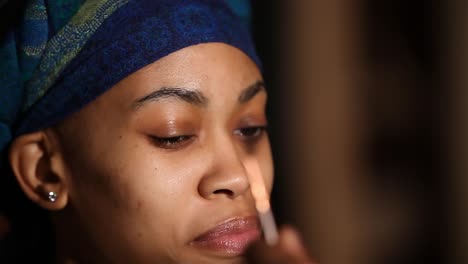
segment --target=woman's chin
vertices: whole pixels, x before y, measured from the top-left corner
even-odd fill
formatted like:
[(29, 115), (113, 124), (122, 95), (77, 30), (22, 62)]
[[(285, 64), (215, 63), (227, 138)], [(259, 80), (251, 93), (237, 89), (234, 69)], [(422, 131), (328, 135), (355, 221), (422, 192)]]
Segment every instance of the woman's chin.
[(243, 264), (247, 263), (246, 259), (244, 255), (228, 256), (219, 256), (207, 255), (206, 252), (196, 252), (193, 256), (191, 253), (191, 255), (177, 261), (174, 263), (180, 263), (201, 264)]

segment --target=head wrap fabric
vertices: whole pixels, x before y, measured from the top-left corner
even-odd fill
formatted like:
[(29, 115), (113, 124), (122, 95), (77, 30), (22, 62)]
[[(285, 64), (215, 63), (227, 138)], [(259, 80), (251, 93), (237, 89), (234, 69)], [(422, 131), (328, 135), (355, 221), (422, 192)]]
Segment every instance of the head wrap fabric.
[(249, 0), (225, 0), (225, 1), (233, 11), (239, 18), (246, 28), (250, 28), (251, 22), (251, 12), (252, 12), (251, 8), (251, 4)]
[(12, 133), (11, 128), (15, 122), (19, 115), (23, 99), (25, 83), (30, 79), (32, 74), (38, 66), (45, 48), (50, 37), (54, 35), (76, 12), (84, 0), (50, 1), (38, 0), (27, 2), (25, 8), (23, 16), (18, 25), (1, 36), (0, 49), (0, 152), (12, 137)]
[[(0, 45), (0, 151), (4, 148), (13, 137), (45, 128), (55, 124), (70, 114), (80, 109), (127, 76), (145, 66), (179, 49), (200, 43), (221, 42), (231, 45), (240, 49), (259, 65), (257, 57), (247, 29), (238, 20), (223, 0), (87, 0), (77, 9), (83, 0), (61, 1), (33, 0), (28, 5), (21, 27), (8, 33)], [(63, 12), (59, 16), (56, 11)]]

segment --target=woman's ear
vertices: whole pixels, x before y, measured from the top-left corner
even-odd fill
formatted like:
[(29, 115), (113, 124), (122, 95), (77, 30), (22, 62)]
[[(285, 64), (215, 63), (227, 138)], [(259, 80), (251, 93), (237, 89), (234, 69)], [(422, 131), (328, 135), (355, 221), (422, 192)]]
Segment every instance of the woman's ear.
[(38, 131), (20, 136), (14, 140), (10, 148), (9, 159), (12, 170), (18, 182), (26, 196), (41, 207), (50, 210), (59, 210), (64, 208), (68, 201), (68, 191), (66, 182), (65, 171), (62, 157), (58, 149), (57, 141), (53, 138), (54, 134), (43, 131)]

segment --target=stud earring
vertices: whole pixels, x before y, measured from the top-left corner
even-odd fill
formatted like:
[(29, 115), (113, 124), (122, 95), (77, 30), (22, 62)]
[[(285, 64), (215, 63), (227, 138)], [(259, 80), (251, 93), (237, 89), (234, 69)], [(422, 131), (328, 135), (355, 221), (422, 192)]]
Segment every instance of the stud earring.
[(55, 192), (51, 191), (49, 192), (48, 193), (48, 200), (51, 202), (55, 202), (57, 198), (57, 194)]

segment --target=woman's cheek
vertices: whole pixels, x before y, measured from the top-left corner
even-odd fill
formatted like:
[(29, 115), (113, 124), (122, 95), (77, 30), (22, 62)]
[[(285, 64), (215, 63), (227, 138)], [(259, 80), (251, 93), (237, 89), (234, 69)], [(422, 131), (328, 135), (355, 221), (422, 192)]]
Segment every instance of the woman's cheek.
[(261, 144), (260, 150), (258, 153), (258, 158), (262, 167), (263, 176), (265, 180), (265, 182), (267, 189), (271, 192), (273, 186), (274, 172), (273, 162), (272, 157), (270, 145), (268, 137), (266, 137), (264, 141)]

